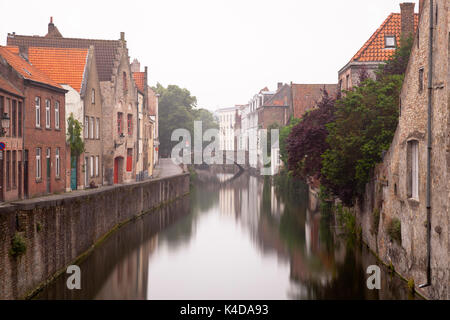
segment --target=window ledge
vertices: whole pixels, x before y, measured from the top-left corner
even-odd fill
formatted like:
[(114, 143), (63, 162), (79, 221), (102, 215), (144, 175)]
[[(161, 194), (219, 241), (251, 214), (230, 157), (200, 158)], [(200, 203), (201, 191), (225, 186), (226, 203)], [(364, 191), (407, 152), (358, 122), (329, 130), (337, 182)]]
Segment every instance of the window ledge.
[(40, 178), (38, 179), (36, 179), (36, 183), (41, 183), (44, 181)]

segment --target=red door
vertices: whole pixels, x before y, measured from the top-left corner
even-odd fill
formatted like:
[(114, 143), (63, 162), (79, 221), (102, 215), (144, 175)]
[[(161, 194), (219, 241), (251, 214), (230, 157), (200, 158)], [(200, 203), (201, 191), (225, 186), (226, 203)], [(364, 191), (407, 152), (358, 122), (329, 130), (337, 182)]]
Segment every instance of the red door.
[(114, 163), (114, 184), (118, 184), (119, 180), (119, 159), (117, 158), (115, 158)]

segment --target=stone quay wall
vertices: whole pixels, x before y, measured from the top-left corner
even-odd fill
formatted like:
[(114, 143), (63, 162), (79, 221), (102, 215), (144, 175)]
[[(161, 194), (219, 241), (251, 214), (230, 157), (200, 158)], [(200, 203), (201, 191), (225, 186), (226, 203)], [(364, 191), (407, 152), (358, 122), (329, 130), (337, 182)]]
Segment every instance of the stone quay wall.
[[(18, 299), (30, 297), (57, 276), (66, 271), (67, 266), (71, 265), (84, 256), (113, 231), (129, 221), (188, 194), (190, 186), (189, 173), (175, 176), (124, 185), (106, 187), (99, 189), (27, 200), (0, 208), (0, 299)], [(18, 256), (11, 255), (14, 239), (18, 239), (27, 246), (24, 253)]]

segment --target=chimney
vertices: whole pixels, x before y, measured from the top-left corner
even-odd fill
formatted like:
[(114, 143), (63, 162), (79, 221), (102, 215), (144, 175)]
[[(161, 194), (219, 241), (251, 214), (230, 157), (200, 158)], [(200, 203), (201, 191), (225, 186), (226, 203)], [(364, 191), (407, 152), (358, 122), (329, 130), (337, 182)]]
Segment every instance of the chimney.
[(134, 59), (131, 65), (131, 70), (133, 73), (138, 72), (140, 72), (140, 62), (136, 59)]
[(283, 83), (282, 82), (278, 82), (277, 87), (278, 90), (280, 90), (280, 89), (283, 85)]
[(120, 32), (120, 39), (121, 41), (125, 41), (125, 32)]
[(53, 22), (53, 17), (50, 17), (50, 23), (48, 25), (48, 32), (50, 35), (53, 31), (54, 33), (55, 26)]
[(414, 28), (415, 12), (414, 14), (415, 3), (402, 3), (400, 4), (401, 10), (401, 37), (405, 39), (414, 34)]

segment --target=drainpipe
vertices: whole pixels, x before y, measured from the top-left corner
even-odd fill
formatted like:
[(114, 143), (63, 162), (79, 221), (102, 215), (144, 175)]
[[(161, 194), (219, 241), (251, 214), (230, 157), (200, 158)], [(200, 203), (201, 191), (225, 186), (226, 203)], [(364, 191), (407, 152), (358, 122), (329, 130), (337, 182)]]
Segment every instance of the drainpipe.
[(428, 69), (428, 112), (427, 129), (428, 133), (427, 150), (427, 188), (426, 192), (427, 220), (427, 282), (418, 287), (423, 288), (431, 286), (431, 216), (431, 163), (432, 141), (432, 108), (433, 86), (433, 50), (434, 22), (433, 20), (434, 16), (433, 12), (434, 4), (434, 0), (430, 0), (430, 16), (429, 21), (430, 25), (429, 30), (429, 46)]

